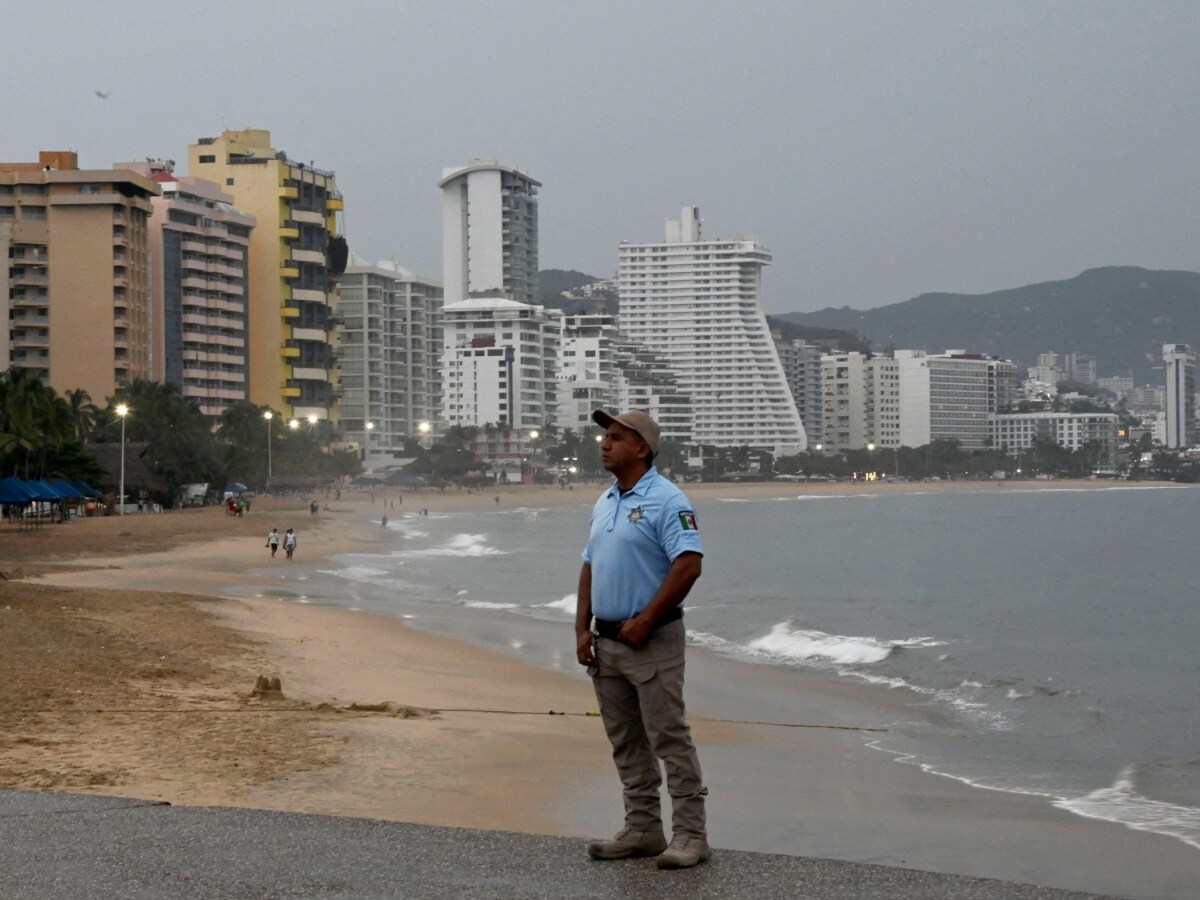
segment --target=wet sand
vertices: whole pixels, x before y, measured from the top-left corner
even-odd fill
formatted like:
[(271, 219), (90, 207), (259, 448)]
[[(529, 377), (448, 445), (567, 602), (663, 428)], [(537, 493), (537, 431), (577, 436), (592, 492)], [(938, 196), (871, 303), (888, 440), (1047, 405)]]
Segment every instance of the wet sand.
[[(294, 603), (214, 599), (223, 590), (271, 577), (247, 572), (289, 564), (263, 547), (270, 527), (298, 529), (298, 562), (386, 543), (378, 517), (497, 506), (591, 505), (598, 486), (571, 489), (503, 487), (493, 491), (407, 494), (393, 509), (394, 493), (334, 500), (313, 520), (305, 499), (261, 499), (244, 520), (209, 509), (69, 523), (27, 535), (0, 528), (0, 648), (0, 786), (165, 799), (177, 804), (248, 806), (554, 834), (589, 835), (614, 831), (620, 820), (619, 791), (585, 678), (528, 668), (507, 657), (409, 629), (394, 619)], [(711, 795), (711, 837), (717, 847), (800, 853), (1023, 881), (1135, 897), (1192, 897), (1200, 880), (1200, 853), (1180, 842), (1070, 815), (1037, 798), (974, 789), (867, 749), (870, 731), (730, 724), (748, 710), (778, 723), (883, 727), (900, 712), (887, 693), (813, 676), (798, 693), (796, 675), (689, 652), (689, 695)], [(1104, 487), (1104, 482), (1011, 484), (946, 482), (929, 485), (693, 485), (691, 496), (751, 498), (862, 490), (1006, 490), (1019, 487)], [(252, 694), (258, 675), (281, 677), (283, 697)]]

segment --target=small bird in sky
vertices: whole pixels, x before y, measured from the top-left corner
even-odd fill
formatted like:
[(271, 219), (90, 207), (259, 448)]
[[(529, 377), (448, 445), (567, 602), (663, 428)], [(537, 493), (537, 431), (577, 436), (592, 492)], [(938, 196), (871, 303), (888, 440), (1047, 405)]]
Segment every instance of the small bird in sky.
[(111, 93), (111, 90), (107, 91), (95, 90), (95, 94), (98, 98), (107, 100)]

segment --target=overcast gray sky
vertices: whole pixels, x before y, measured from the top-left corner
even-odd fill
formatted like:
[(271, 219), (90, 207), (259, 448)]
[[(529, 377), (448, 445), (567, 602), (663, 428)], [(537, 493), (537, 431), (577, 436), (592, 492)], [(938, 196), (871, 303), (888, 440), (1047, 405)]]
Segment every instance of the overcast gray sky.
[(0, 66), (8, 88), (0, 94), (0, 160), (35, 160), (38, 149), (77, 149), (85, 168), (152, 156), (186, 161), (188, 144), (227, 128), (264, 127), (291, 157), (335, 170), (345, 199), (345, 232), (353, 249), (370, 259), (393, 258), (423, 275), (441, 277), (439, 173), (478, 156), (520, 166), (541, 181), (541, 265), (611, 276), (619, 240), (661, 240), (663, 222), (686, 204), (699, 204), (709, 238), (756, 234), (775, 255), (764, 289), (768, 312), (890, 304), (929, 290), (981, 292), (1063, 277), (1100, 264), (1200, 270), (1200, 4), (1189, 2), (651, 2), (244, 2), (82, 2), (38, 5), (0, 0), (12, 28)]

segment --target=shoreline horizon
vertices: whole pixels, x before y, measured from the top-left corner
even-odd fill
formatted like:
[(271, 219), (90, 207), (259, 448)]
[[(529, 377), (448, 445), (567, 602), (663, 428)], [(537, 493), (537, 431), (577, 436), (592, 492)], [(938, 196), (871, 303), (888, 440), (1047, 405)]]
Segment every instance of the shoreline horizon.
[[(309, 650), (319, 641), (333, 639), (354, 646), (354, 652), (361, 654), (365, 645), (370, 645), (370, 666), (382, 666), (396, 644), (426, 644), (426, 655), (415, 668), (438, 665), (427, 653), (455, 653), (468, 667), (494, 672), (497, 665), (509, 673), (532, 668), (527, 664), (489, 651), (461, 635), (448, 639), (384, 614), (285, 600), (232, 598), (228, 591), (240, 584), (267, 586), (271, 580), (249, 574), (267, 563), (256, 554), (241, 554), (242, 546), (223, 548), (210, 543), (206, 550), (221, 552), (224, 563), (235, 563), (236, 572), (205, 564), (203, 553), (176, 549), (153, 553), (79, 559), (46, 568), (38, 582), (71, 590), (85, 587), (143, 591), (180, 591), (198, 598), (199, 605), (213, 607), (217, 617), (254, 641), (262, 641), (268, 657), (283, 658), (282, 668), (290, 668), (295, 676), (284, 680), (284, 693), (315, 704), (354, 695), (366, 704), (379, 702), (379, 692), (369, 696), (362, 688), (367, 683), (379, 686), (379, 679), (364, 679), (346, 671), (347, 660), (336, 660), (328, 653), (296, 653), (297, 646)], [(468, 735), (483, 742), (497, 738), (488, 732), (502, 732), (497, 742), (505, 749), (501, 759), (503, 769), (524, 792), (527, 805), (542, 805), (541, 811), (526, 811), (531, 828), (516, 828), (541, 833), (584, 835), (608, 826), (589, 815), (586, 823), (570, 816), (562, 817), (563, 796), (571, 796), (580, 776), (587, 786), (573, 792), (584, 797), (584, 808), (596, 809), (619, 800), (619, 792), (611, 780), (602, 733), (588, 734), (585, 718), (558, 733), (547, 735), (544, 721), (532, 718), (514, 728), (510, 722), (498, 728), (496, 722), (469, 721), (471, 713), (456, 713), (448, 716), (459, 720), (436, 739), (453, 741)], [(1069, 845), (1093, 839), (1100, 845), (1108, 845), (1134, 834), (1151, 842), (1145, 853), (1160, 860), (1166, 871), (1191, 868), (1194, 863), (1154, 844), (1166, 835), (1132, 831), (1129, 826), (1087, 818), (1085, 813), (1056, 809), (1048, 799), (1020, 795), (909, 765), (884, 748), (871, 746), (857, 736), (847, 742), (846, 735), (813, 737), (807, 734), (800, 743), (804, 752), (797, 751), (800, 759), (820, 758), (828, 776), (836, 781), (838, 771), (845, 775), (844, 765), (830, 766), (831, 759), (846, 754), (861, 756), (855, 771), (883, 794), (901, 785), (920, 794), (948, 799), (966, 791), (950, 803), (986, 808), (989, 801), (969, 796), (973, 794), (1007, 794), (1024, 802), (1005, 801), (993, 804), (1006, 810), (1005, 816), (1025, 820), (1026, 827), (1040, 822), (1036, 829), (1080, 831), (1075, 837), (1066, 839)], [(268, 781), (250, 793), (263, 807), (391, 818), (435, 824), (460, 824), (469, 827), (496, 827), (480, 823), (479, 816), (464, 804), (445, 803), (446, 794), (409, 804), (395, 804), (391, 815), (379, 815), (379, 803), (362, 792), (344, 791), (341, 797), (330, 780), (340, 782), (344, 790), (346, 777), (361, 777), (363, 773), (330, 777), (331, 771), (379, 764), (389, 753), (385, 745), (390, 741), (395, 749), (394, 721), (366, 718), (352, 722), (335, 723), (348, 733), (341, 758), (309, 772), (287, 776), (292, 785), (284, 792)], [(356, 517), (353, 523), (338, 522), (336, 535), (316, 534), (316, 540), (303, 541), (298, 555), (303, 567), (316, 567), (340, 553), (360, 553), (386, 543), (386, 535), (374, 522), (375, 505), (352, 498), (339, 504)], [(502, 497), (506, 505), (519, 497), (532, 509), (540, 505), (589, 504), (595, 499), (591, 490), (566, 491), (537, 489), (524, 491), (486, 491), (471, 496), (459, 493), (407, 495), (401, 508), (387, 509), (388, 516), (414, 515), (413, 508), (423, 502), (432, 511), (456, 512), (472, 509), (494, 509), (492, 493)], [(733, 722), (719, 723), (697, 715), (697, 732), (707, 732), (708, 741), (701, 742), (702, 759), (712, 753), (716, 760), (715, 769), (738, 781), (745, 776), (730, 773), (739, 747), (744, 754), (765, 760), (770, 748), (794, 743), (762, 731), (770, 726)], [(993, 863), (961, 848), (937, 854), (920, 868), (964, 874), (977, 874), (1058, 886), (1071, 886), (1061, 881), (1022, 877), (1035, 870), (1043, 875), (1054, 871), (1054, 860), (1043, 852), (1034, 856), (1042, 861), (1018, 866), (1016, 872), (995, 872), (988, 868)], [(549, 669), (539, 668), (524, 672), (521, 687), (534, 701), (567, 697), (585, 705), (594, 705), (589, 686), (582, 679)], [(886, 710), (886, 692), (873, 685), (850, 686), (821, 678), (816, 673), (804, 672), (805, 688), (822, 697), (806, 701), (827, 706), (853, 702)], [(695, 492), (708, 500), (788, 499), (796, 496), (797, 483), (774, 484), (714, 485), (708, 490)], [(699, 649), (697, 668), (717, 671), (732, 682), (757, 682), (762, 673), (750, 664), (721, 658), (719, 654), (692, 646), (693, 653)], [(523, 740), (549, 741), (551, 776), (544, 784), (526, 774), (513, 776), (524, 760)], [(1074, 484), (1064, 481), (1031, 485), (1033, 490), (1157, 487), (1187, 487), (1170, 484)], [(434, 699), (442, 688), (429, 680), (421, 680), (419, 688), (388, 700), (418, 707), (426, 705), (419, 701)], [(842, 853), (822, 854), (817, 854), (862, 861), (877, 859), (846, 852), (848, 846), (871, 843), (842, 835)], [(888, 484), (886, 493), (916, 493), (918, 488), (938, 488), (938, 484)], [(953, 845), (952, 834), (922, 818), (921, 827), (943, 835), (942, 839)], [(854, 486), (850, 491), (842, 490), (817, 492), (829, 496), (863, 496), (862, 486)], [(511, 785), (490, 794), (493, 802), (511, 803)], [(742, 789), (769, 804), (772, 791), (742, 785)], [(969, 486), (977, 490), (995, 490), (995, 483), (950, 482), (941, 484)], [(1098, 869), (1113, 868), (1100, 863), (1113, 853), (1086, 853)], [(437, 769), (440, 761), (428, 756), (422, 758), (424, 776)], [(875, 829), (858, 824), (843, 825), (850, 831), (869, 832), (876, 841)], [(705, 705), (696, 695), (689, 678), (689, 706)], [(467, 774), (460, 769), (439, 785), (443, 788)], [(1012, 834), (997, 844), (1027, 844)], [(455, 685), (455, 689), (478, 692), (480, 684)], [(757, 829), (751, 818), (735, 826), (743, 830)], [(261, 515), (256, 504), (254, 519), (266, 523), (271, 511)], [(95, 564), (120, 565), (121, 569), (86, 568)], [(978, 825), (979, 812), (971, 812), (966, 820)], [(1177, 838), (1172, 844), (1183, 843), (1186, 853), (1195, 853), (1193, 848)], [(1072, 827), (1058, 818), (1065, 815), (1067, 823), (1098, 823)], [(780, 823), (771, 827), (783, 834), (787, 827)], [(772, 675), (760, 679), (769, 684), (778, 676)], [(409, 739), (403, 739), (400, 746), (412, 748)], [(759, 849), (738, 843), (735, 849)], [(323, 666), (330, 670), (322, 674), (313, 670)], [(428, 704), (433, 707), (449, 708), (449, 704)], [(1094, 837), (1111, 829), (1109, 837)], [(869, 762), (870, 757), (878, 758), (878, 766)], [(502, 827), (514, 830), (507, 819)], [(317, 560), (305, 554), (321, 553)], [(430, 720), (413, 719), (425, 726)], [(166, 575), (170, 585), (159, 583)], [(187, 566), (177, 565), (184, 556)], [(409, 785), (417, 780), (409, 773)], [(1084, 848), (1074, 847), (1072, 852), (1077, 854)], [(883, 485), (870, 485), (872, 492)], [(748, 690), (760, 689), (755, 683)], [(697, 485), (687, 487), (689, 494)], [(1088, 889), (1103, 890), (1099, 885)], [(464, 783), (456, 782), (460, 791)]]

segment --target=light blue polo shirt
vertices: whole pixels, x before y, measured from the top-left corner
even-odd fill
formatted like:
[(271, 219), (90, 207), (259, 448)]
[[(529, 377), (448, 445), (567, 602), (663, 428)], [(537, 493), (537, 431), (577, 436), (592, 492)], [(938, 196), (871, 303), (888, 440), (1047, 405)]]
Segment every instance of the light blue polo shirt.
[(616, 483), (598, 499), (592, 513), (589, 538), (582, 554), (583, 561), (591, 566), (592, 613), (597, 618), (616, 621), (631, 618), (643, 610), (654, 597), (674, 560), (684, 552), (703, 553), (696, 514), (689, 500), (676, 486), (652, 467), (629, 492), (622, 495)]

